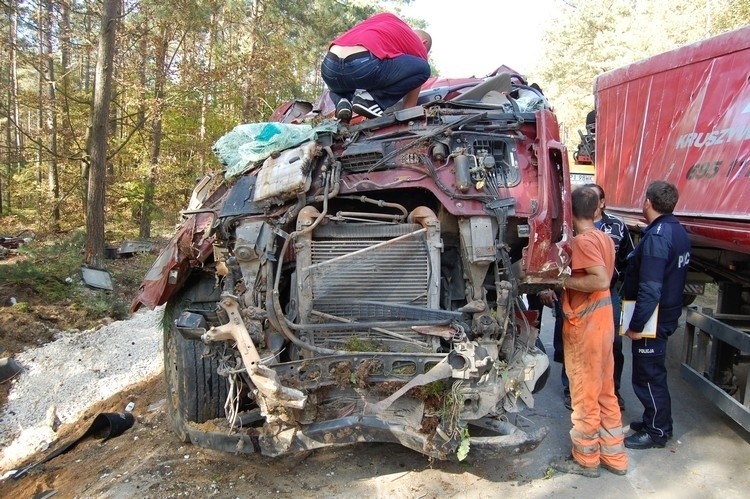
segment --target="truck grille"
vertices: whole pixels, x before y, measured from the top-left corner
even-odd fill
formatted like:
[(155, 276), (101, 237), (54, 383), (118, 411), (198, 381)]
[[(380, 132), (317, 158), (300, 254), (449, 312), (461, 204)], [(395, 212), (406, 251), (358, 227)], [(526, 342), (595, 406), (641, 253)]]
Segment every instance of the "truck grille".
[[(432, 275), (430, 244), (436, 243), (427, 240), (426, 232), (420, 225), (406, 224), (386, 226), (382, 225), (347, 224), (343, 226), (325, 226), (315, 232), (311, 246), (312, 265), (303, 274), (306, 283), (298, 282), (298, 296), (300, 300), (312, 298), (311, 316), (301, 318), (304, 323), (336, 323), (337, 327), (329, 331), (308, 331), (314, 344), (331, 348), (341, 348), (354, 337), (391, 342), (394, 338), (402, 337), (399, 342), (413, 342), (420, 350), (431, 349), (432, 339), (410, 330), (409, 317), (399, 316), (387, 303), (413, 306), (416, 311), (437, 308), (436, 298), (429, 292), (432, 286), (437, 290), (439, 276)], [(390, 335), (377, 328), (355, 327), (341, 331), (341, 324), (348, 322), (394, 321), (403, 321), (404, 326), (386, 328), (398, 335)]]

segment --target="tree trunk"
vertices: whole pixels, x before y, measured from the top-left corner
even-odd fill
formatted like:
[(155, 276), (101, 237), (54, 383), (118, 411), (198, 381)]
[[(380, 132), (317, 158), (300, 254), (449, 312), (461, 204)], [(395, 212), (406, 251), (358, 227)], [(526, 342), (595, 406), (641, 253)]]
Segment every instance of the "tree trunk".
[(75, 128), (71, 119), (69, 99), (70, 97), (70, 72), (72, 71), (71, 56), (72, 47), (71, 44), (71, 25), (70, 0), (60, 0), (60, 43), (61, 65), (62, 73), (58, 79), (59, 83), (58, 88), (62, 88), (61, 114), (63, 123), (60, 136), (60, 143), (61, 156), (66, 158), (70, 157), (71, 147), (75, 140)]
[(91, 267), (102, 268), (104, 258), (104, 207), (105, 201), (108, 123), (112, 88), (113, 64), (115, 48), (115, 37), (120, 8), (120, 0), (104, 0), (97, 56), (94, 95), (92, 110), (92, 134), (89, 153), (90, 161), (90, 169), (88, 187), (88, 198), (86, 214), (86, 232), (85, 263)]
[(262, 19), (265, 9), (265, 2), (258, 1), (252, 4), (247, 13), (247, 22), (250, 27), (246, 42), (247, 46), (245, 56), (245, 63), (243, 67), (242, 90), (242, 108), (241, 113), (243, 122), (250, 122), (254, 118), (254, 114), (253, 110), (255, 98), (253, 94), (254, 90), (253, 85), (253, 61), (255, 54), (255, 48), (257, 40), (257, 32), (262, 23)]
[(8, 110), (12, 117), (11, 139), (9, 145), (11, 161), (8, 168), (5, 190), (7, 212), (10, 213), (12, 209), (13, 175), (16, 172), (20, 171), (22, 158), (22, 136), (20, 132), (18, 93), (17, 60), (17, 37), (18, 23), (17, 0), (10, 0), (9, 8), (9, 93)]
[(141, 211), (139, 237), (143, 239), (150, 239), (151, 217), (153, 210), (155, 187), (161, 148), (162, 132), (163, 95), (167, 69), (166, 58), (168, 43), (166, 26), (162, 26), (159, 31), (159, 38), (156, 42), (156, 49), (155, 60), (157, 73), (155, 76), (153, 116), (151, 130), (151, 149), (149, 161), (149, 172), (146, 181), (144, 196)]
[(37, 7), (38, 37), (38, 60), (37, 64), (38, 86), (37, 100), (38, 106), (37, 110), (36, 135), (37, 139), (36, 146), (37, 155), (36, 160), (35, 180), (37, 185), (36, 194), (37, 215), (41, 217), (42, 209), (42, 197), (38, 194), (42, 192), (42, 165), (44, 160), (43, 137), (44, 122), (45, 116), (44, 112), (45, 106), (45, 86), (43, 68), (46, 68), (45, 61), (44, 50), (46, 45), (45, 38), (47, 35), (47, 27), (45, 24), (46, 17), (44, 13), (44, 5), (40, 2)]
[(51, 39), (52, 35), (53, 7), (52, 0), (45, 0), (44, 24), (47, 30), (44, 36), (43, 59), (45, 95), (44, 118), (44, 133), (46, 137), (47, 151), (49, 158), (47, 174), (48, 182), (48, 194), (52, 209), (52, 214), (51, 228), (54, 233), (58, 230), (60, 221), (58, 168), (57, 155), (57, 122), (56, 107), (55, 74)]
[(206, 120), (208, 104), (208, 97), (212, 90), (211, 79), (211, 74), (213, 63), (214, 40), (215, 36), (216, 12), (212, 11), (208, 27), (208, 31), (206, 35), (207, 41), (206, 58), (204, 72), (204, 76), (202, 82), (202, 92), (200, 118), (200, 123), (199, 136), (202, 142), (206, 135)]
[[(83, 85), (83, 89), (85, 93), (88, 93), (91, 85), (91, 51), (90, 44), (86, 44), (83, 64), (81, 65), (82, 69), (82, 76), (81, 81)], [(91, 16), (87, 8), (87, 10), (84, 15), (84, 33), (91, 33), (92, 23)]]

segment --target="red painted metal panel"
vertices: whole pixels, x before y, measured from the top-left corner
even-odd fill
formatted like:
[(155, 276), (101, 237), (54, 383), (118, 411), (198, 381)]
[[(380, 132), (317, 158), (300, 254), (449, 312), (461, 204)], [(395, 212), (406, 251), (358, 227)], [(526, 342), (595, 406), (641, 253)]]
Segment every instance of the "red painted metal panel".
[(676, 50), (600, 75), (595, 86), (597, 109), (597, 180), (605, 189), (609, 209), (632, 216), (640, 215), (645, 189), (652, 180), (662, 179), (674, 183), (681, 192), (675, 212), (698, 241), (750, 254), (750, 92), (750, 26)]
[(529, 219), (531, 234), (528, 246), (523, 250), (523, 262), (524, 270), (531, 282), (541, 277), (558, 277), (569, 263), (570, 247), (570, 239), (572, 232), (572, 214), (568, 205), (570, 197), (570, 180), (567, 150), (559, 140), (559, 128), (555, 115), (548, 111), (541, 111), (536, 114), (537, 142), (534, 152), (538, 163), (538, 189), (522, 188), (523, 193), (535, 195), (538, 208)]

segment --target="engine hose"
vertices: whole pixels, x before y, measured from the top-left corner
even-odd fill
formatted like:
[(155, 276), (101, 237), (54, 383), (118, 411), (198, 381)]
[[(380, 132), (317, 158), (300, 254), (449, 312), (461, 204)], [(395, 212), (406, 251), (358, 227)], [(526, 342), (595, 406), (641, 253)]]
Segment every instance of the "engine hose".
[[(323, 206), (323, 210), (312, 224), (302, 230), (293, 232), (286, 238), (279, 255), (273, 287), (267, 286), (266, 308), (269, 313), (269, 317), (277, 328), (287, 339), (300, 348), (322, 354), (333, 354), (337, 353), (335, 350), (320, 348), (303, 341), (299, 339), (289, 327), (286, 323), (292, 323), (286, 317), (281, 306), (280, 301), (279, 285), (283, 266), (283, 259), (286, 252), (291, 241), (295, 239), (300, 235), (312, 231), (320, 223), (327, 213), (328, 203), (328, 191), (330, 174), (327, 174), (324, 184)], [(270, 283), (273, 276), (273, 271), (269, 260), (267, 263), (267, 281)]]
[[(341, 199), (350, 199), (359, 201), (363, 203), (367, 203), (375, 205), (379, 207), (393, 208), (400, 211), (404, 215), (399, 219), (401, 220), (405, 219), (408, 215), (408, 211), (403, 205), (396, 203), (392, 203), (381, 200), (374, 199), (363, 196), (342, 196)], [(394, 217), (397, 215), (389, 215)]]
[[(273, 289), (267, 285), (266, 300), (266, 307), (269, 319), (278, 331), (288, 340), (298, 347), (305, 350), (327, 355), (336, 354), (335, 350), (320, 348), (303, 341), (299, 339), (287, 325), (288, 320), (284, 314), (280, 302), (278, 289)], [(269, 262), (267, 265), (267, 280), (270, 282), (273, 276), (273, 270)]]

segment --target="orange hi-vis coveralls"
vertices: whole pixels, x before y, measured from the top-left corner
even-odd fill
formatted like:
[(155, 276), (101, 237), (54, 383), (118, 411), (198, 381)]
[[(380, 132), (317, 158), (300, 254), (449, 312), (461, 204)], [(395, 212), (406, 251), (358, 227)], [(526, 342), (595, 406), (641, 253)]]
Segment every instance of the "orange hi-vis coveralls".
[[(623, 445), (624, 437), (620, 410), (615, 393), (613, 380), (614, 362), (612, 346), (615, 335), (610, 291), (608, 287), (601, 291), (587, 292), (565, 289), (562, 303), (564, 318), (563, 328), (564, 362), (569, 379), (573, 412), (571, 416), (573, 427), (570, 433), (572, 442), (572, 456), (583, 467), (597, 467), (602, 462), (615, 469), (626, 470), (628, 466), (628, 458)], [(575, 237), (572, 242), (572, 277), (586, 275), (585, 268), (604, 266), (608, 275), (612, 275), (615, 257), (613, 241), (606, 233), (591, 229)]]

